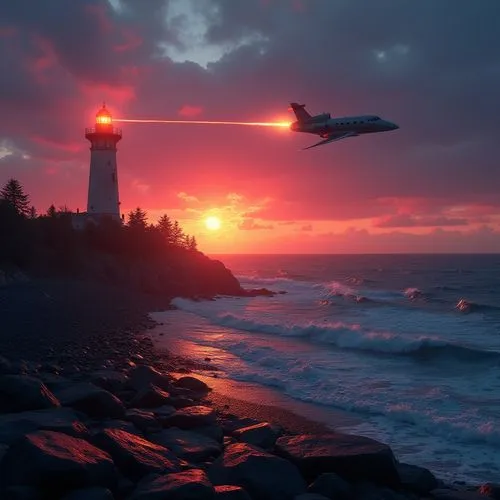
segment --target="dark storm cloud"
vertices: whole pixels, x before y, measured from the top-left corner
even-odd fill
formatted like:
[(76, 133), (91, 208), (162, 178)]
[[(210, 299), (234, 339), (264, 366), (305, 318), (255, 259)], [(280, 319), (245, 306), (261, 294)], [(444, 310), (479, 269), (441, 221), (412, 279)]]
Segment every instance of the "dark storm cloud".
[[(6, 138), (33, 156), (32, 168), (36, 168), (36, 158), (67, 160), (74, 151), (63, 147), (80, 141), (88, 106), (93, 106), (100, 89), (112, 105), (117, 92), (130, 90), (131, 97), (119, 103), (122, 111), (134, 116), (173, 116), (184, 106), (202, 109), (205, 119), (260, 119), (264, 113), (282, 113), (290, 100), (304, 100), (312, 112), (330, 111), (334, 114), (377, 113), (402, 125), (394, 135), (357, 139), (299, 156), (295, 150), (307, 142), (307, 137), (274, 138), (262, 131), (220, 130), (202, 131), (154, 128), (124, 127), (127, 140), (121, 145), (123, 170), (147, 178), (153, 194), (160, 195), (165, 185), (197, 195), (206, 190), (249, 191), (278, 190), (280, 198), (287, 206), (271, 205), (257, 217), (311, 219), (397, 216), (378, 200), (387, 197), (426, 197), (442, 200), (434, 206), (437, 211), (458, 203), (498, 205), (499, 172), (496, 157), (496, 144), (500, 129), (498, 120), (500, 73), (500, 3), (496, 0), (426, 0), (417, 2), (410, 0), (313, 0), (309, 1), (265, 0), (219, 0), (192, 2), (197, 11), (207, 17), (206, 43), (232, 48), (252, 40), (208, 66), (208, 71), (194, 63), (176, 63), (162, 55), (160, 44), (182, 45), (175, 27), (167, 31), (165, 19), (169, 1), (157, 0), (131, 0), (121, 0), (122, 10), (114, 11), (106, 0), (18, 0), (0, 5), (0, 103), (5, 117), (0, 126), (0, 140)], [(80, 152), (74, 155), (83, 162), (88, 161), (84, 143)], [(204, 163), (204, 158), (210, 158), (210, 169)]]

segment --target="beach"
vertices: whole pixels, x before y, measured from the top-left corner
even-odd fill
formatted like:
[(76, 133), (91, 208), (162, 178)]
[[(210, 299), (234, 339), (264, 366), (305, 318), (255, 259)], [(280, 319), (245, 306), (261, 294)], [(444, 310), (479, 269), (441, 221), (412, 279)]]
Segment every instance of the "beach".
[[(253, 384), (221, 379), (210, 359), (190, 358), (157, 346), (155, 327), (165, 332), (165, 325), (155, 325), (147, 313), (164, 309), (168, 304), (122, 291), (77, 284), (43, 282), (19, 285), (0, 291), (4, 327), (1, 338), (0, 389), (0, 485), (3, 498), (65, 498), (146, 499), (155, 491), (181, 495), (174, 498), (226, 498), (277, 499), (319, 498), (366, 498), (371, 497), (410, 499), (427, 496), (442, 500), (485, 498), (476, 491), (480, 485), (446, 485), (426, 469), (399, 464), (388, 446), (376, 441), (335, 432), (351, 422), (344, 412), (308, 414), (308, 409)], [(312, 471), (302, 457), (306, 446), (319, 463)], [(282, 471), (285, 480), (267, 475), (270, 466)], [(15, 352), (16, 331), (25, 338), (21, 349)], [(15, 321), (21, 310), (30, 310), (30, 315)], [(61, 480), (63, 471), (71, 470), (71, 479)], [(62, 307), (66, 320), (57, 323)], [(483, 490), (494, 499), (495, 489)], [(242, 469), (234, 469), (231, 463), (242, 463)], [(350, 459), (342, 458), (346, 445)], [(345, 441), (341, 448), (336, 442), (339, 438)]]

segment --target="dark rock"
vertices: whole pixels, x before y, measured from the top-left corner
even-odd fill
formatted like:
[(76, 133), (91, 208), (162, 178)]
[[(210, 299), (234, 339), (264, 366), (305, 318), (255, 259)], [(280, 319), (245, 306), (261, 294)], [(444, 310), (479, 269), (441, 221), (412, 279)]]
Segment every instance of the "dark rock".
[(87, 437), (88, 431), (84, 424), (80, 420), (80, 415), (73, 410), (66, 408), (58, 408), (47, 410), (39, 410), (12, 414), (0, 415), (0, 443), (11, 444), (23, 436), (38, 430), (50, 430), (60, 432), (75, 437)]
[(4, 485), (22, 485), (31, 486), (56, 495), (75, 488), (93, 486), (113, 487), (116, 481), (116, 471), (113, 462), (108, 454), (83, 440), (60, 433), (51, 431), (39, 431), (25, 436), (13, 444), (6, 453), (0, 465), (0, 472)]
[(156, 443), (169, 449), (177, 456), (183, 459), (194, 462), (202, 462), (208, 459), (219, 456), (222, 451), (222, 445), (216, 441), (208, 437), (196, 432), (182, 430), (174, 427), (164, 430), (160, 433), (149, 435), (150, 439)]
[(252, 500), (250, 496), (242, 487), (233, 485), (220, 485), (215, 487), (216, 497), (217, 500)]
[(401, 485), (406, 489), (413, 491), (421, 495), (427, 495), (432, 490), (438, 488), (439, 484), (437, 478), (428, 469), (404, 463), (397, 463), (397, 470), (401, 481)]
[(41, 494), (34, 488), (26, 486), (12, 486), (0, 492), (2, 500), (41, 500), (42, 498)]
[(173, 385), (177, 387), (188, 389), (196, 393), (208, 393), (211, 389), (207, 384), (200, 380), (194, 377), (190, 376), (184, 376), (175, 381)]
[(204, 406), (191, 406), (177, 410), (174, 414), (164, 420), (164, 425), (175, 427), (188, 430), (197, 427), (212, 425), (216, 423), (216, 416), (215, 412), (212, 408)]
[(0, 412), (18, 412), (59, 407), (60, 405), (57, 399), (41, 380), (23, 375), (4, 375), (0, 377)]
[(94, 438), (97, 445), (108, 452), (122, 472), (126, 475), (132, 478), (140, 478), (151, 473), (157, 473), (176, 472), (180, 470), (180, 462), (168, 449), (138, 436), (119, 429), (105, 429)]
[(500, 483), (486, 483), (482, 485), (481, 485), (478, 491), (481, 494), (489, 497), (495, 500), (500, 500)]
[(147, 387), (140, 390), (130, 402), (130, 407), (141, 408), (155, 408), (160, 407), (169, 403), (170, 399), (170, 394), (156, 386), (151, 385)]
[(216, 460), (209, 468), (208, 472), (210, 478), (215, 485), (238, 485), (244, 488), (254, 498), (261, 500), (290, 500), (295, 496), (306, 491), (306, 484), (298, 469), (290, 462), (245, 443), (235, 443), (226, 448), (223, 455)]
[(266, 422), (261, 423), (250, 426), (238, 429), (233, 432), (233, 436), (240, 441), (266, 449), (273, 447), (279, 435), (279, 430), (275, 427)]
[(125, 414), (125, 419), (133, 424), (142, 431), (147, 432), (155, 432), (160, 430), (161, 428), (159, 421), (155, 417), (155, 416), (152, 412), (136, 409), (128, 409)]
[(396, 462), (392, 451), (387, 445), (366, 437), (337, 433), (319, 435), (282, 436), (277, 440), (276, 447), (277, 454), (295, 463), (310, 482), (320, 474), (326, 472), (334, 472), (348, 480), (368, 480), (379, 484), (396, 487), (400, 485), (400, 479), (396, 467)]
[(432, 490), (430, 493), (433, 498), (440, 500), (485, 500), (486, 496), (476, 491), (456, 490), (444, 488)]
[(94, 436), (100, 433), (105, 429), (115, 429), (122, 430), (134, 435), (139, 436), (143, 436), (142, 432), (131, 422), (122, 420), (118, 420), (102, 420), (96, 421), (91, 424), (90, 431), (93, 437)]
[(222, 421), (222, 426), (224, 433), (228, 434), (232, 434), (238, 429), (252, 426), (261, 423), (261, 422), (255, 419), (251, 418), (240, 418), (233, 415), (226, 415), (226, 418)]
[(151, 410), (155, 416), (155, 418), (159, 421), (161, 425), (165, 425), (169, 418), (174, 414), (175, 414), (176, 410), (173, 406), (168, 405), (164, 405), (164, 406), (156, 408), (151, 409)]
[(224, 439), (223, 428), (218, 425), (212, 425), (208, 426), (195, 427), (192, 431), (198, 433), (211, 438), (216, 441), (222, 444)]
[(192, 406), (196, 404), (194, 400), (184, 395), (179, 395), (181, 396), (172, 396), (170, 399), (169, 403), (177, 409), (181, 409), (187, 407)]
[(131, 500), (161, 500), (165, 499), (180, 500), (215, 500), (215, 490), (204, 471), (197, 469), (194, 469), (157, 477), (146, 478), (140, 482), (137, 488), (131, 496)]
[(91, 417), (100, 418), (106, 417), (115, 418), (121, 418), (125, 413), (125, 409), (121, 401), (115, 396), (109, 392), (101, 388), (89, 383), (81, 382), (56, 392), (58, 398), (62, 405), (71, 407), (83, 412)]
[(328, 498), (334, 498), (337, 500), (347, 500), (351, 498), (353, 494), (351, 485), (335, 473), (324, 473), (319, 476), (316, 479), (308, 488), (308, 492), (322, 495)]
[(125, 387), (128, 381), (128, 376), (124, 373), (112, 370), (100, 370), (91, 374), (90, 381), (95, 385), (102, 388), (115, 394), (120, 391)]
[(145, 365), (141, 365), (134, 368), (129, 371), (129, 384), (134, 390), (139, 391), (147, 388), (151, 385), (154, 385), (168, 392), (172, 378), (169, 376), (161, 373), (152, 367)]
[(114, 500), (114, 496), (109, 489), (95, 487), (93, 488), (87, 488), (83, 489), (75, 490), (68, 494), (69, 495), (64, 496), (62, 500)]

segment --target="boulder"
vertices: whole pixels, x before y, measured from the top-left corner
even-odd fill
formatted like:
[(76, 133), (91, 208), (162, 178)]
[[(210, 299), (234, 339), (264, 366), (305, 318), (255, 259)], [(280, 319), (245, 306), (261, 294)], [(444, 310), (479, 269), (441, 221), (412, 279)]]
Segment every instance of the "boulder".
[(90, 381), (95, 385), (113, 393), (114, 394), (124, 389), (127, 384), (128, 380), (128, 376), (121, 372), (113, 370), (99, 370), (91, 374)]
[(408, 490), (413, 491), (421, 495), (427, 495), (430, 491), (438, 488), (439, 483), (435, 476), (427, 469), (418, 466), (402, 463), (397, 463), (397, 469), (401, 482), (402, 487)]
[(125, 414), (125, 419), (133, 424), (142, 431), (147, 432), (155, 432), (160, 430), (161, 428), (159, 421), (155, 417), (155, 416), (152, 412), (136, 409), (128, 409)]
[(109, 453), (123, 474), (132, 478), (140, 478), (151, 473), (179, 472), (180, 468), (180, 462), (168, 449), (131, 433), (118, 429), (104, 429), (101, 433), (97, 434), (94, 438), (96, 444), (101, 448)]
[(485, 483), (479, 487), (478, 492), (483, 495), (487, 496), (495, 500), (500, 500), (500, 483)]
[(169, 403), (170, 399), (170, 394), (156, 386), (151, 385), (149, 386), (138, 391), (138, 392), (133, 398), (130, 402), (130, 407), (141, 408), (155, 408), (160, 407)]
[(201, 462), (219, 456), (222, 451), (222, 445), (211, 438), (195, 432), (183, 430), (174, 427), (149, 436), (152, 441), (171, 450), (177, 456), (188, 461), (197, 462)]
[(131, 500), (161, 500), (165, 499), (180, 500), (215, 500), (215, 490), (204, 471), (197, 469), (192, 469), (186, 471), (160, 476), (154, 476), (146, 478), (140, 482), (136, 489), (131, 496)]
[(366, 437), (337, 433), (314, 435), (284, 436), (278, 438), (276, 445), (276, 453), (297, 465), (308, 481), (313, 481), (319, 474), (327, 472), (334, 472), (346, 480), (369, 481), (379, 484), (397, 488), (400, 484), (400, 479), (396, 467), (396, 462), (392, 451), (387, 445)]
[(174, 414), (164, 420), (164, 425), (175, 427), (188, 430), (197, 427), (212, 425), (216, 423), (216, 416), (215, 412), (212, 408), (204, 406), (191, 406), (177, 410)]
[(74, 408), (86, 414), (91, 417), (100, 418), (110, 417), (111, 418), (122, 418), (125, 412), (125, 409), (121, 401), (115, 396), (109, 392), (101, 388), (89, 383), (81, 382), (55, 392), (62, 405)]
[(337, 500), (349, 500), (353, 495), (351, 485), (335, 473), (324, 473), (319, 476), (316, 479), (308, 488), (308, 492), (322, 495), (328, 498), (334, 498)]
[(114, 496), (109, 489), (97, 487), (91, 488), (86, 488), (73, 491), (62, 498), (62, 500), (114, 500)]
[(182, 472), (161, 476), (152, 476), (145, 478), (138, 484), (137, 488), (133, 493), (130, 500), (161, 500), (168, 498), (174, 500), (215, 500), (215, 490), (204, 471), (197, 469), (193, 469)]
[(150, 366), (144, 365), (139, 365), (129, 371), (128, 375), (129, 377), (129, 385), (137, 391), (145, 389), (151, 385), (154, 385), (168, 392), (172, 378), (159, 372), (159, 371)]
[(229, 485), (221, 485), (215, 486), (216, 498), (218, 500), (252, 500), (250, 496), (243, 488), (239, 486)]
[(275, 427), (266, 422), (262, 422), (257, 424), (235, 430), (232, 434), (237, 440), (266, 449), (273, 447), (279, 435), (279, 430)]
[(215, 460), (208, 470), (209, 477), (215, 485), (237, 485), (242, 487), (254, 498), (261, 500), (291, 500), (295, 496), (306, 491), (306, 483), (295, 465), (279, 457), (268, 453), (263, 450), (245, 443), (236, 443), (227, 446), (222, 456)]
[(446, 488), (441, 488), (430, 491), (430, 495), (437, 500), (485, 500), (487, 497), (477, 491), (458, 490), (454, 490)]
[(177, 395), (171, 397), (169, 403), (177, 409), (186, 408), (184, 407), (192, 406), (196, 404), (195, 400), (185, 395)]
[(25, 411), (59, 407), (60, 403), (51, 391), (45, 385), (41, 380), (31, 377), (23, 375), (4, 375), (0, 377), (0, 412), (21, 412)]
[(190, 376), (181, 377), (173, 383), (174, 387), (187, 389), (193, 392), (198, 393), (206, 393), (211, 390), (209, 386), (204, 382), (194, 377)]
[(115, 484), (117, 476), (115, 467), (111, 458), (108, 454), (85, 441), (65, 434), (51, 431), (39, 431), (27, 435), (15, 442), (8, 450), (0, 464), (0, 473), (3, 484), (32, 486), (55, 496), (69, 490), (82, 487), (99, 486), (112, 488)]
[(223, 429), (219, 425), (215, 424), (214, 425), (204, 426), (194, 428), (192, 431), (198, 433), (211, 438), (216, 441), (222, 444), (224, 439)]
[(60, 432), (75, 437), (85, 437), (89, 434), (86, 427), (80, 420), (80, 415), (72, 409), (66, 408), (58, 408), (54, 409), (40, 410), (10, 414), (0, 415), (0, 443), (11, 444), (23, 436), (38, 430), (50, 430)]

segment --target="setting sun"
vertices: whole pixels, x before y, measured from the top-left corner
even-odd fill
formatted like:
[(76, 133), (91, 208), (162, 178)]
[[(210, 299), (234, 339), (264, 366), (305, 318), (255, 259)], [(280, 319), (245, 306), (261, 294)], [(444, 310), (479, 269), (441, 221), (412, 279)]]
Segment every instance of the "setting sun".
[(221, 222), (219, 218), (215, 216), (210, 216), (205, 219), (205, 224), (206, 228), (213, 231), (214, 230), (219, 230), (221, 226)]

